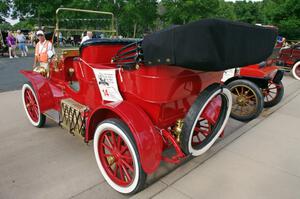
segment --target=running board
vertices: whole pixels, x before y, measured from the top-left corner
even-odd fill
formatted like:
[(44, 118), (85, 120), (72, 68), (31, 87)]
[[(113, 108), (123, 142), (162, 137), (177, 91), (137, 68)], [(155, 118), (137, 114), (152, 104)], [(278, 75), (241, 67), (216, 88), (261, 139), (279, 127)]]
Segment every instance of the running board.
[(60, 117), (59, 112), (53, 109), (51, 109), (43, 113), (46, 117), (52, 120), (57, 123), (61, 122), (60, 121)]

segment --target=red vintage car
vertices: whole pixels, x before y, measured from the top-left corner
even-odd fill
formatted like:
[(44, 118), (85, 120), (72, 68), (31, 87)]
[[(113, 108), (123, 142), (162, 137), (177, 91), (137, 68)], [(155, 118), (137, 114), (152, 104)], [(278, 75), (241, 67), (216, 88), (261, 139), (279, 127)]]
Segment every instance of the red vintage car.
[[(194, 34), (198, 35), (198, 30), (210, 32), (218, 32), (222, 27), (222, 33), (236, 31), (235, 27), (240, 27), (238, 34), (244, 36), (244, 31), (253, 34), (257, 31), (247, 25), (219, 20), (207, 20), (172, 28), (146, 36), (143, 40), (115, 39), (92, 39), (85, 42), (77, 49), (61, 49), (56, 58), (50, 62), (50, 71), (21, 71), (30, 82), (23, 85), (22, 96), (25, 111), (32, 126), (41, 127), (45, 124), (46, 117), (52, 119), (72, 134), (81, 136), (86, 143), (93, 140), (95, 157), (100, 171), (110, 186), (119, 192), (126, 194), (136, 192), (142, 189), (147, 175), (155, 172), (161, 161), (176, 163), (188, 155), (198, 156), (206, 152), (221, 135), (229, 117), (232, 103), (230, 90), (220, 84), (223, 72), (222, 68), (213, 68), (211, 62), (206, 64), (207, 58), (203, 64), (215, 72), (206, 71), (206, 68), (196, 67), (203, 60), (196, 57), (181, 56), (182, 52), (165, 42), (170, 42), (175, 46), (183, 42), (177, 38), (183, 35)], [(277, 36), (266, 29), (260, 29), (255, 42), (260, 43), (265, 39), (261, 34), (268, 38)], [(181, 46), (190, 49), (194, 49), (198, 53), (199, 45), (191, 48), (191, 43), (202, 43), (204, 40), (196, 41), (190, 37), (186, 39)], [(167, 148), (174, 148), (175, 152), (171, 157), (162, 155)], [(267, 49), (266, 52), (259, 52), (259, 57), (264, 57), (270, 53)], [(63, 10), (84, 11), (65, 8), (61, 8), (56, 12)], [(242, 52), (237, 48), (233, 48), (232, 53)], [(215, 38), (211, 37), (210, 41), (212, 46)], [(222, 40), (224, 45), (227, 41), (228, 37)], [(195, 64), (184, 64), (192, 60)], [(215, 57), (208, 56), (213, 62)], [(274, 45), (271, 40), (269, 46)], [(248, 43), (245, 47), (253, 45)], [(204, 45), (203, 50), (208, 51)], [(251, 58), (248, 62), (254, 62)], [(229, 52), (228, 57), (232, 57)]]
[(297, 43), (290, 46), (281, 48), (279, 54), (278, 59), (277, 57), (276, 63), (277, 65), (282, 67), (285, 70), (289, 72), (291, 71), (294, 78), (298, 80), (300, 80), (300, 43)]
[(264, 107), (271, 107), (276, 105), (280, 102), (283, 97), (284, 93), (284, 89), (283, 85), (281, 81), (283, 77), (283, 71), (273, 64), (272, 59), (267, 60), (258, 64), (251, 65), (241, 68), (232, 69), (225, 71), (222, 80), (228, 87), (232, 93), (233, 97), (233, 104), (231, 112), (231, 117), (240, 121), (248, 121), (254, 119), (259, 116), (262, 111)]

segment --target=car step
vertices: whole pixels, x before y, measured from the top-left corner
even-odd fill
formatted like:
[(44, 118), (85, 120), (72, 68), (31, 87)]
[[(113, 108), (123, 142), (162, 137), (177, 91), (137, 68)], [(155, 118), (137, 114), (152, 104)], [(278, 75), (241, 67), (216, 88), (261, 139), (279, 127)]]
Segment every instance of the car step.
[(53, 109), (51, 109), (47, 111), (43, 114), (46, 116), (46, 117), (52, 120), (57, 123), (61, 122), (60, 121), (60, 116), (59, 112)]

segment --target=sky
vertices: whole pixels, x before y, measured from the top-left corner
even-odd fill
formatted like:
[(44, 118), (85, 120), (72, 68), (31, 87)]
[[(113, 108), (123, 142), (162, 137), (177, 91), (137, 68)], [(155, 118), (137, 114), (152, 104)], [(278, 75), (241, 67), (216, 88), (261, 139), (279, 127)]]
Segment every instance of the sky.
[(13, 25), (19, 22), (19, 19), (14, 20), (9, 18), (6, 18), (4, 19), (8, 22), (12, 25)]

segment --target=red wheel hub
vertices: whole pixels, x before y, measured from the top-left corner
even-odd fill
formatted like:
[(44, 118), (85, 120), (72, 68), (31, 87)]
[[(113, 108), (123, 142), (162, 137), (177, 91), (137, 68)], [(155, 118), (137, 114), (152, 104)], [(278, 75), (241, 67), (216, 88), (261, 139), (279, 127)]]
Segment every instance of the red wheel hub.
[(133, 161), (133, 157), (127, 145), (121, 136), (114, 132), (110, 130), (105, 130), (101, 135), (99, 139), (98, 148), (99, 154), (99, 158), (106, 172), (112, 181), (120, 186), (127, 186), (131, 184), (135, 176), (135, 166)]
[(218, 120), (221, 110), (222, 101), (220, 96), (216, 96), (208, 103), (201, 115), (200, 115), (195, 127), (194, 130), (192, 138), (192, 146), (196, 146), (202, 143), (204, 139), (205, 139), (211, 134), (213, 126), (215, 125)]
[(39, 116), (38, 106), (33, 93), (30, 89), (26, 88), (24, 94), (24, 98), (27, 111), (30, 117), (34, 122), (38, 122)]
[(300, 67), (299, 64), (297, 68), (296, 66), (295, 72), (298, 77), (300, 77)]
[(280, 87), (272, 82), (269, 82), (268, 84), (268, 88), (263, 90), (264, 100), (266, 102), (272, 101), (278, 94), (278, 88)]

